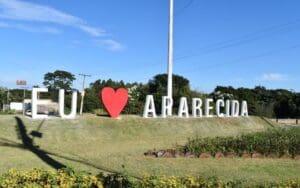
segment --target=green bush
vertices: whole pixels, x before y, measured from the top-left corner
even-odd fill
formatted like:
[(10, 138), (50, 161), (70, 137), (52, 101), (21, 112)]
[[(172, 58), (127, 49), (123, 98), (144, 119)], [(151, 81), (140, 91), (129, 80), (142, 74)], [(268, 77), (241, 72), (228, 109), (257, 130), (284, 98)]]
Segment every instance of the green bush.
[(214, 156), (217, 152), (221, 152), (225, 154), (234, 152), (240, 156), (245, 153), (249, 154), (258, 153), (262, 154), (266, 156), (271, 154), (280, 157), (286, 154), (292, 157), (300, 154), (300, 127), (294, 127), (292, 128), (288, 128), (274, 129), (264, 132), (245, 134), (240, 136), (234, 137), (225, 137), (207, 138), (203, 138), (189, 139), (186, 145), (181, 148), (185, 153), (190, 152), (198, 156), (202, 153), (209, 153)]
[(29, 171), (23, 171), (11, 170), (7, 173), (0, 176), (0, 188), (23, 187), (60, 187), (64, 188), (73, 187), (98, 187), (100, 188), (104, 186), (101, 181), (95, 176), (90, 175), (82, 172), (76, 172), (71, 169), (67, 169), (55, 171), (48, 171), (36, 169)]
[(112, 174), (108, 175), (100, 174), (96, 176), (81, 172), (76, 172), (71, 169), (66, 169), (55, 171), (48, 171), (37, 169), (29, 171), (23, 171), (11, 170), (7, 173), (0, 176), (0, 188), (23, 187), (36, 187), (34, 188), (43, 187), (78, 187), (82, 188), (86, 187), (103, 188), (101, 187), (110, 188), (183, 188), (214, 187), (223, 188), (246, 187), (278, 187), (295, 188), (300, 187), (300, 179), (283, 182), (265, 182), (261, 183), (251, 182), (246, 182), (238, 180), (226, 182), (218, 179), (214, 177), (210, 178), (192, 177), (181, 177), (169, 176), (155, 177), (157, 176), (146, 177), (142, 179), (136, 179), (131, 177), (118, 174)]

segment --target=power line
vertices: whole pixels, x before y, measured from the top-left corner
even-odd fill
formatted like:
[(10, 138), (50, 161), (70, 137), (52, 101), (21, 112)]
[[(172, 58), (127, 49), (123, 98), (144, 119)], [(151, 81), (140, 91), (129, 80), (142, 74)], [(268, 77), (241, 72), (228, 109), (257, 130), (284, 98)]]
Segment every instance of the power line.
[(269, 56), (271, 55), (280, 53), (286, 51), (295, 49), (300, 48), (300, 44), (296, 44), (296, 45), (291, 46), (274, 50), (273, 50), (259, 54), (250, 56), (242, 57), (232, 61), (225, 63), (220, 63), (212, 64), (208, 66), (194, 67), (194, 68), (187, 71), (183, 71), (183, 72), (188, 73), (197, 71), (204, 68), (207, 70), (209, 68), (213, 68), (222, 66), (234, 63), (240, 63), (241, 61), (246, 62), (251, 60), (256, 59), (263, 57)]
[(80, 115), (82, 115), (83, 107), (83, 105), (85, 93), (84, 89), (85, 91), (85, 81), (86, 77), (91, 77), (91, 75), (87, 75), (87, 74), (80, 73), (79, 75), (83, 77), (82, 90), (82, 92), (81, 97), (82, 95), (81, 102), (80, 111)]
[(183, 7), (175, 12), (174, 16), (177, 16), (181, 14), (187, 9), (194, 3), (194, 0), (189, 0), (189, 2)]
[[(289, 22), (281, 24), (271, 26), (264, 29), (259, 30), (243, 35), (240, 37), (226, 40), (210, 44), (205, 47), (202, 48), (202, 51), (188, 55), (176, 57), (174, 59), (174, 63), (177, 63), (182, 60), (185, 59), (197, 56), (202, 55), (213, 53), (214, 53), (220, 50), (235, 47), (244, 44), (262, 39), (276, 35), (290, 32), (291, 30), (290, 28), (294, 26), (295, 25), (300, 23), (300, 19), (296, 19), (296, 20)], [(162, 63), (150, 63), (152, 64), (142, 66), (141, 68), (157, 66), (162, 65)]]
[(215, 52), (224, 49), (237, 46), (261, 39), (272, 36), (278, 34), (286, 33), (292, 30), (289, 28), (300, 23), (300, 19), (295, 20), (295, 21), (277, 25), (271, 26), (264, 29), (255, 31), (251, 33), (244, 35), (238, 38), (232, 39), (227, 40), (215, 43), (212, 44), (202, 48), (202, 52), (198, 53), (193, 53), (189, 55), (180, 56), (175, 58), (175, 61), (179, 61), (188, 58), (200, 55)]

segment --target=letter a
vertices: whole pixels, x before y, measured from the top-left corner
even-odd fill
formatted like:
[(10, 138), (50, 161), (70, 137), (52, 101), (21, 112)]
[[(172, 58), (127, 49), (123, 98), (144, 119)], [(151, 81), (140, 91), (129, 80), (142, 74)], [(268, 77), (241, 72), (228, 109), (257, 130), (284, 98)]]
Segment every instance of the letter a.
[(146, 103), (145, 103), (143, 116), (144, 118), (148, 118), (149, 113), (151, 113), (153, 118), (157, 117), (156, 116), (156, 113), (155, 108), (154, 99), (152, 95), (147, 95), (146, 98)]
[(247, 101), (242, 101), (241, 112), (241, 114), (239, 115), (246, 117), (248, 117), (248, 112)]
[(186, 97), (181, 97), (180, 99), (180, 103), (178, 112), (178, 116), (180, 117), (184, 116), (182, 115), (185, 114), (185, 117), (188, 118), (189, 116), (189, 112), (188, 108), (187, 99)]

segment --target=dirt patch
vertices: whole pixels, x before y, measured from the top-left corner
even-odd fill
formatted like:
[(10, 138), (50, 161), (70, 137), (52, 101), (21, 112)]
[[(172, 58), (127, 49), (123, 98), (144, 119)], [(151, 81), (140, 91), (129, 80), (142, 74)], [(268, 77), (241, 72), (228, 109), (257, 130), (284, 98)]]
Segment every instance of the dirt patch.
[(241, 157), (244, 158), (251, 158), (252, 157), (251, 154), (245, 153), (244, 154), (243, 153)]
[(211, 154), (207, 153), (204, 153), (200, 154), (199, 158), (212, 158)]
[(187, 158), (196, 158), (196, 156), (190, 152), (187, 152), (187, 154), (186, 152), (184, 156)]
[(175, 152), (175, 156), (176, 158), (185, 157), (185, 154), (183, 152), (179, 151), (176, 150)]
[(285, 154), (283, 155), (279, 158), (286, 159), (291, 159), (293, 157), (288, 154)]
[(229, 158), (234, 158), (238, 156), (237, 154), (233, 152), (230, 152), (226, 154), (226, 157)]
[(218, 152), (215, 154), (215, 158), (219, 159), (220, 158), (224, 158), (225, 157), (223, 153), (222, 152)]
[(275, 159), (279, 157), (275, 154), (269, 154), (268, 153), (267, 158), (271, 159)]
[(262, 154), (258, 153), (253, 153), (252, 156), (252, 158), (263, 158), (264, 156)]
[(300, 160), (300, 155), (297, 155), (293, 158), (296, 160)]
[(170, 150), (165, 150), (165, 151), (162, 156), (164, 158), (174, 158), (175, 156), (175, 150), (172, 150), (168, 149)]

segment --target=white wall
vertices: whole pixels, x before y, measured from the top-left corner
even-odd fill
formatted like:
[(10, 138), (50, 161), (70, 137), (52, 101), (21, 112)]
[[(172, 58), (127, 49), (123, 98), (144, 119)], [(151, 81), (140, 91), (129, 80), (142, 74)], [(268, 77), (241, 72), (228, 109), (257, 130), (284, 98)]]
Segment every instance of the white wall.
[(23, 111), (23, 103), (17, 102), (11, 102), (10, 105), (10, 109), (13, 110), (19, 111)]

